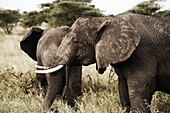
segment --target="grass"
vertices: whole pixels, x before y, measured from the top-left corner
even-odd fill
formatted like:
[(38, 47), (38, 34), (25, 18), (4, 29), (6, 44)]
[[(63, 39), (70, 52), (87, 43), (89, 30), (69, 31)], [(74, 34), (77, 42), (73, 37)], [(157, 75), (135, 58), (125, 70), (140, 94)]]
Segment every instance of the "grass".
[[(42, 112), (42, 105), (44, 97), (43, 91), (38, 95), (37, 88), (37, 84), (35, 81), (34, 65), (36, 63), (23, 52), (21, 51), (19, 46), (19, 42), (22, 38), (22, 36), (27, 31), (18, 25), (13, 31), (14, 34), (10, 35), (6, 35), (0, 30), (0, 113), (37, 113)], [(117, 83), (118, 85), (117, 77), (113, 70), (109, 66), (109, 69), (102, 75), (98, 74), (95, 69), (95, 65), (91, 65), (83, 68), (82, 89), (83, 94), (77, 102), (78, 110), (76, 111), (68, 106), (65, 102), (61, 100), (59, 101), (55, 101), (52, 108), (56, 109), (57, 108), (59, 112), (64, 113), (76, 113), (74, 112), (83, 113), (122, 113), (123, 111), (120, 103)], [(151, 108), (152, 112), (155, 113), (161, 112), (162, 113), (166, 113), (170, 112), (170, 95), (160, 92), (156, 92), (153, 97)]]

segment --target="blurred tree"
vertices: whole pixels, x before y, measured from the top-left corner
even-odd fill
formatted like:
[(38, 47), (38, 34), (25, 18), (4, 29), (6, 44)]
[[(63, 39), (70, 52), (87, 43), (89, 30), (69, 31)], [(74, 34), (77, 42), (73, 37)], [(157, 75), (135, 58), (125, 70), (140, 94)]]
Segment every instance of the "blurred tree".
[(52, 2), (54, 3), (44, 3), (39, 5), (40, 9), (42, 9), (40, 12), (40, 13), (44, 18), (44, 20), (43, 21), (47, 23), (48, 23), (48, 19), (46, 19), (50, 16), (50, 12), (53, 8), (54, 10), (55, 4), (56, 6), (56, 2)]
[(19, 11), (15, 10), (0, 10), (0, 27), (6, 32), (4, 33), (11, 34), (11, 31), (13, 30), (13, 26), (14, 28), (17, 24), (17, 22), (18, 22), (21, 15), (20, 15)]
[(56, 0), (52, 3), (57, 3), (65, 1), (72, 1), (82, 3), (91, 3), (93, 1), (91, 0)]
[(170, 10), (160, 11), (161, 7), (162, 8), (159, 4), (159, 2), (167, 1), (165, 0), (151, 0), (149, 1), (145, 1), (138, 4), (133, 8), (127, 11), (126, 13), (130, 13), (141, 14), (154, 16), (163, 18), (170, 19)]
[[(84, 4), (88, 5), (86, 4), (91, 3), (92, 0), (56, 0), (51, 3), (44, 3), (39, 5), (40, 9), (43, 9), (39, 12), (43, 15), (44, 15), (45, 19), (44, 17), (44, 22), (51, 23), (50, 22), (51, 22), (50, 18), (51, 19), (50, 13), (52, 9), (56, 8), (54, 7), (58, 5), (58, 3), (66, 1), (70, 1), (77, 2)], [(47, 21), (49, 20), (49, 22)]]
[(26, 12), (22, 15), (21, 22), (22, 22), (24, 27), (29, 27), (39, 25), (43, 23), (41, 22), (47, 22), (49, 25), (54, 26), (59, 26), (66, 25), (71, 26), (74, 21), (79, 17), (92, 16), (103, 16), (99, 9), (95, 9), (95, 6), (90, 4), (92, 0), (56, 0), (51, 3), (44, 3), (39, 5), (40, 9), (42, 9), (42, 10), (38, 12), (36, 11)]
[(44, 17), (45, 19), (45, 15), (41, 12), (33, 11), (30, 12), (24, 12), (24, 13), (21, 17), (20, 21), (21, 21), (23, 26), (25, 27), (29, 27), (39, 25), (41, 25), (43, 21), (45, 21)]
[(99, 9), (95, 9), (94, 6), (90, 5), (89, 6), (89, 2), (91, 2), (91, 0), (67, 0), (59, 2), (58, 2), (56, 6), (55, 4), (55, 6), (50, 12), (50, 16), (49, 14), (48, 20), (49, 24), (53, 26), (57, 26), (66, 25), (71, 26), (76, 19), (80, 17), (93, 16), (103, 16), (101, 12), (100, 13)]
[(152, 16), (156, 15), (156, 12), (161, 9), (161, 7), (158, 3), (158, 2), (163, 1), (165, 0), (150, 0), (148, 1), (144, 1), (138, 4), (133, 8), (127, 11), (129, 13), (141, 14), (148, 15), (154, 15)]
[(170, 10), (166, 10), (164, 11), (160, 11), (155, 15), (158, 17), (169, 19), (170, 19)]

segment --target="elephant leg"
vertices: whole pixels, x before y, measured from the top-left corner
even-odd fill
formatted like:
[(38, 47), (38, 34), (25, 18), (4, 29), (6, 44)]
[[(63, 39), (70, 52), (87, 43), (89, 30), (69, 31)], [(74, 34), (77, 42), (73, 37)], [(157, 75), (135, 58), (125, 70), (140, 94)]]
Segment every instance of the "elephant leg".
[(69, 79), (69, 103), (67, 103), (73, 107), (75, 104), (75, 100), (77, 97), (82, 95), (81, 90), (81, 84), (82, 70), (82, 66), (73, 66), (72, 65), (70, 74)]
[[(139, 78), (139, 80), (136, 79), (138, 78), (129, 78), (128, 81), (128, 86), (130, 101), (131, 106), (132, 110), (132, 113), (135, 112), (133, 113), (139, 112), (146, 113), (150, 113), (150, 106), (152, 98), (152, 94), (154, 93), (156, 84), (156, 80), (154, 78), (146, 79), (148, 80), (144, 79), (143, 80)], [(146, 75), (149, 76), (151, 75)]]
[(65, 72), (64, 68), (56, 72), (46, 75), (47, 80), (48, 84), (47, 93), (44, 100), (43, 106), (43, 110), (44, 112), (48, 112), (52, 104), (57, 96), (60, 97), (62, 94), (63, 89), (65, 85)]
[(45, 74), (40, 74), (36, 73), (36, 75), (37, 85), (38, 83), (37, 88), (38, 95), (39, 95), (42, 89), (42, 87), (45, 94), (46, 92), (47, 80)]
[(123, 109), (126, 109), (126, 112), (130, 112), (130, 103), (128, 91), (127, 83), (126, 79), (123, 79), (119, 78), (118, 89), (119, 87), (119, 93), (120, 99)]
[(114, 67), (115, 71), (117, 74), (119, 78), (118, 79), (118, 86), (120, 99), (123, 109), (127, 110), (124, 112), (130, 112), (130, 106), (131, 108), (130, 102), (128, 90), (127, 81), (126, 77), (127, 73), (126, 70), (122, 70), (126, 68), (121, 69), (123, 68), (121, 67), (125, 67), (123, 63), (122, 64), (121, 63), (114, 65), (112, 64), (110, 64)]

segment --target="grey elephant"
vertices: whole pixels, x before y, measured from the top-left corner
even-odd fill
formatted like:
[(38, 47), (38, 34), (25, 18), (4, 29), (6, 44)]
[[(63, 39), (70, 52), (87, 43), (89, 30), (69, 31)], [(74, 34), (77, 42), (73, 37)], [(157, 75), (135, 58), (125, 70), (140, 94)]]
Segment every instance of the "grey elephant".
[[(68, 33), (64, 38), (56, 53), (57, 58), (54, 62), (56, 66), (51, 68), (55, 68), (59, 65), (88, 65), (96, 62), (96, 67), (99, 73), (103, 73), (109, 64), (114, 67), (117, 74), (119, 78), (119, 92), (120, 98), (123, 108), (127, 108), (127, 112), (131, 111), (134, 112), (150, 112), (150, 107), (152, 96), (155, 91), (162, 91), (170, 94), (170, 58), (170, 21), (164, 19), (148, 16), (133, 14), (124, 14), (113, 17), (96, 17), (80, 18), (75, 21), (71, 28), (71, 32)], [(64, 52), (64, 50), (68, 50)]]
[[(51, 70), (55, 72), (41, 72), (42, 70), (48, 68), (46, 67), (51, 67), (56, 66), (54, 61), (56, 60), (55, 54), (65, 35), (70, 32), (70, 27), (65, 26), (61, 26), (63, 27), (49, 28), (44, 30), (37, 27), (31, 27), (27, 32), (20, 43), (21, 49), (29, 55), (33, 60), (37, 61), (37, 69), (39, 70), (36, 75), (37, 80), (42, 84), (40, 85), (45, 85), (47, 81), (48, 88), (47, 86), (47, 91), (43, 105), (43, 111), (45, 112), (49, 111), (50, 108), (53, 102), (57, 96), (59, 99), (59, 96), (64, 96), (64, 94), (62, 95), (62, 92), (66, 84), (68, 88), (65, 89), (69, 89), (69, 98), (71, 98), (70, 104), (73, 106), (74, 104), (74, 100), (72, 99), (76, 99), (76, 97), (81, 95), (81, 75), (82, 67), (80, 66), (66, 66), (64, 67), (60, 70), (56, 72), (53, 70)], [(68, 77), (70, 78), (68, 80), (67, 76)]]

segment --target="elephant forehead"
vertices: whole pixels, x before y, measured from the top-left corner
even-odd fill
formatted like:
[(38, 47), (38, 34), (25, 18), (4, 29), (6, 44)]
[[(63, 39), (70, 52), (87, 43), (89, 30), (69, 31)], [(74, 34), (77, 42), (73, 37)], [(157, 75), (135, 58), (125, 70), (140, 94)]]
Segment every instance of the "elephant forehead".
[(83, 26), (85, 29), (85, 27), (89, 28), (98, 27), (96, 26), (101, 24), (106, 20), (111, 20), (115, 18), (111, 17), (87, 17), (85, 18), (80, 18), (75, 21), (71, 28), (73, 29), (77, 29), (77, 27), (79, 27)]
[(87, 22), (88, 18), (78, 18), (73, 24), (71, 27), (72, 31), (73, 29), (77, 29), (77, 27), (78, 27), (85, 24)]
[(53, 36), (60, 35), (62, 32), (63, 31), (59, 28), (53, 28), (49, 30), (48, 30), (46, 34), (43, 35), (45, 36)]
[(51, 29), (44, 34), (40, 40), (37, 47), (39, 47), (37, 48), (44, 50), (41, 48), (47, 48), (51, 50), (52, 48), (55, 49), (60, 45), (62, 40), (64, 36), (64, 34), (62, 30), (58, 28), (53, 28)]

